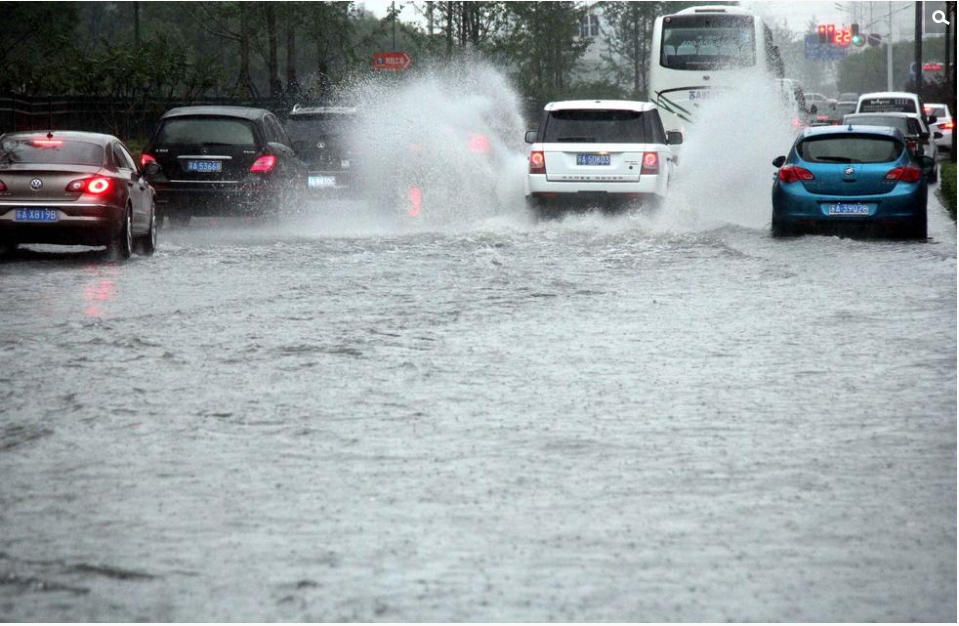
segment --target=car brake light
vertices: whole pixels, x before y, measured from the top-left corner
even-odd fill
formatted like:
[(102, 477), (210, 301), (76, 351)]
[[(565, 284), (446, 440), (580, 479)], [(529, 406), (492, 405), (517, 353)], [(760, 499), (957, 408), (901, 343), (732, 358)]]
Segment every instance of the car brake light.
[(534, 174), (546, 174), (546, 165), (544, 152), (540, 151), (532, 151), (529, 160), (529, 173)]
[(798, 118), (794, 118), (791, 122), (792, 127), (799, 127), (804, 126), (803, 120), (797, 117)]
[(806, 169), (801, 167), (790, 165), (786, 165), (779, 170), (779, 180), (785, 183), (791, 183), (799, 181), (815, 180), (813, 173)]
[(902, 166), (889, 171), (884, 178), (890, 181), (899, 181), (909, 183), (914, 183), (920, 181), (923, 172), (918, 168), (911, 166)]
[(485, 154), (489, 152), (490, 148), (490, 144), (489, 140), (486, 136), (479, 134), (472, 134), (468, 143), (468, 147), (471, 152), (479, 154)]
[(408, 210), (408, 214), (412, 217), (418, 217), (421, 213), (423, 201), (422, 190), (418, 187), (410, 187), (408, 191), (408, 199), (409, 203)]
[(83, 192), (95, 195), (102, 195), (111, 189), (112, 185), (111, 179), (103, 177), (92, 177), (94, 178), (79, 179), (71, 182), (66, 186), (66, 191), (75, 192)]
[(31, 142), (33, 146), (38, 147), (59, 147), (63, 144), (62, 140), (44, 139), (38, 139)]
[(907, 149), (912, 152), (916, 152), (918, 149), (918, 143), (915, 141), (910, 140), (906, 142), (907, 148)]
[(257, 158), (250, 168), (249, 172), (264, 173), (272, 171), (275, 168), (277, 160), (275, 155), (264, 155)]
[(5, 184), (1, 181), (0, 182), (0, 192), (8, 191), (7, 190), (7, 188)]
[(140, 160), (140, 164), (141, 168), (145, 167), (148, 163), (157, 163), (156, 159), (151, 155), (147, 153), (142, 153)]
[(659, 167), (658, 152), (645, 152), (643, 158), (642, 163), (641, 174), (657, 174)]
[(945, 122), (938, 124), (938, 127), (943, 130), (953, 130), (955, 126), (955, 123), (950, 121), (951, 122)]

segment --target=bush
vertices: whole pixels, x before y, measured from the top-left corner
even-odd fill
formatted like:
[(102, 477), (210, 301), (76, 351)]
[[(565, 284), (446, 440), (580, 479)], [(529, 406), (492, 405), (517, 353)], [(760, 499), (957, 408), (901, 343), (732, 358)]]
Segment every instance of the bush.
[(948, 161), (940, 164), (940, 193), (954, 221), (956, 220), (957, 214), (957, 173), (956, 164)]

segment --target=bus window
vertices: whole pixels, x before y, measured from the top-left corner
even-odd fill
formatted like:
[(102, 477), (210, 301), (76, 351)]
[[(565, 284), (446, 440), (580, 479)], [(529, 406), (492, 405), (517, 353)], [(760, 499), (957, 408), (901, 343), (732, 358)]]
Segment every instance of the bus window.
[(706, 70), (730, 67), (753, 67), (756, 63), (756, 46), (753, 17), (746, 15), (672, 15), (663, 21), (660, 65), (667, 68), (681, 70)]

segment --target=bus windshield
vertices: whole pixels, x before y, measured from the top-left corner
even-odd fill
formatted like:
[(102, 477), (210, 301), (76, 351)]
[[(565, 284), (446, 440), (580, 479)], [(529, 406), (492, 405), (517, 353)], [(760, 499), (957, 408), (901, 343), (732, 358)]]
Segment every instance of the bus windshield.
[(756, 64), (756, 43), (753, 17), (748, 15), (707, 14), (669, 16), (663, 20), (662, 44), (660, 54), (660, 65), (666, 68), (680, 70), (708, 70), (751, 67)]

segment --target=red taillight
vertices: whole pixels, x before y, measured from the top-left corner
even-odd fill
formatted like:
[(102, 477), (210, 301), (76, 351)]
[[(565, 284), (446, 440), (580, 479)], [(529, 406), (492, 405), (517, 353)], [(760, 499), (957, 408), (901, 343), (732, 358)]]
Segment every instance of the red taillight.
[(112, 183), (111, 179), (102, 177), (94, 177), (92, 178), (80, 179), (72, 181), (66, 186), (66, 191), (73, 192), (82, 192), (97, 195), (101, 195), (109, 191), (112, 187)]
[(779, 170), (779, 180), (785, 183), (791, 183), (799, 181), (805, 181), (812, 180), (815, 178), (812, 172), (804, 168), (791, 165), (786, 165)]
[(907, 149), (911, 152), (916, 152), (918, 149), (918, 143), (915, 141), (907, 141), (906, 143)]
[(48, 139), (38, 140), (40, 139), (31, 141), (33, 146), (38, 147), (59, 147), (63, 144), (62, 140), (56, 140)]
[(911, 166), (902, 166), (889, 171), (884, 178), (890, 181), (899, 181), (909, 183), (914, 183), (919, 181), (922, 176), (922, 171), (918, 168)]
[(955, 126), (955, 123), (950, 121), (951, 122), (945, 122), (938, 124), (938, 128), (942, 129), (943, 130), (953, 130)]
[(277, 162), (276, 156), (272, 155), (264, 155), (257, 158), (250, 168), (249, 172), (264, 173), (272, 171), (275, 167)]
[(658, 174), (659, 164), (658, 153), (654, 152), (645, 152), (642, 161), (641, 174)]
[(545, 174), (546, 172), (545, 153), (541, 151), (532, 151), (529, 160), (529, 173), (534, 174)]
[(7, 188), (5, 184), (1, 181), (0, 182), (0, 192), (8, 191), (7, 190)]
[(795, 118), (791, 121), (791, 125), (794, 127), (799, 127), (804, 126), (804, 122), (799, 117)]
[(411, 187), (408, 191), (408, 199), (409, 203), (408, 210), (408, 214), (412, 217), (418, 217), (421, 212), (423, 201), (422, 190), (418, 187)]
[(147, 153), (142, 153), (140, 160), (140, 164), (141, 168), (145, 167), (148, 163), (157, 163), (156, 159), (151, 155)]
[(485, 154), (489, 152), (490, 148), (490, 144), (489, 140), (486, 136), (479, 134), (472, 134), (469, 140), (468, 147), (471, 152), (479, 154)]

